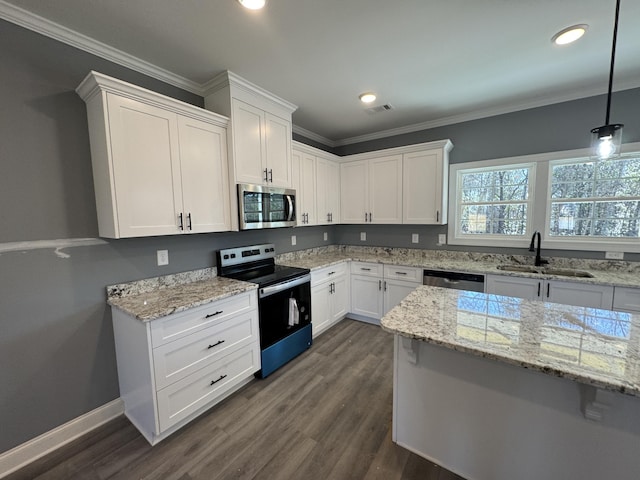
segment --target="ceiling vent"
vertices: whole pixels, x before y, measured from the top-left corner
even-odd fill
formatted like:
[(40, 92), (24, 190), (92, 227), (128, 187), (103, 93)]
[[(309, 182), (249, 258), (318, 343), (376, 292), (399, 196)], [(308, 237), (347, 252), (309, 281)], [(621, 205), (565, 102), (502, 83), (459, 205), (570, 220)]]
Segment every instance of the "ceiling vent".
[(381, 105), (366, 109), (364, 110), (369, 114), (375, 114), (383, 112), (392, 110), (394, 108), (389, 104), (383, 104), (385, 105)]

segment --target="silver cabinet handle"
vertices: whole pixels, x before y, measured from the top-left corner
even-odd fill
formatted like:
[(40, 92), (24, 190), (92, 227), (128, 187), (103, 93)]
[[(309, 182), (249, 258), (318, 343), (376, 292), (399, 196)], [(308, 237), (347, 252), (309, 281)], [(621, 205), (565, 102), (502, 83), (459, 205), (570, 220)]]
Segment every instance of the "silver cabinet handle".
[(273, 182), (273, 171), (271, 168), (269, 171), (269, 180), (272, 184)]
[(382, 290), (382, 280), (379, 280), (379, 290)]
[(369, 222), (372, 222), (372, 214), (370, 211), (369, 216)]
[(367, 214), (365, 211), (365, 222), (369, 221), (367, 219)]
[(266, 167), (264, 170), (264, 182), (267, 183), (268, 183), (268, 171)]
[(187, 226), (190, 231), (192, 230), (192, 222), (191, 213), (189, 212), (187, 216), (188, 222), (188, 226)]
[(384, 281), (384, 291), (387, 291), (387, 283), (388, 282)]
[(439, 211), (436, 211), (436, 221), (439, 222)]
[(184, 230), (183, 225), (183, 215), (181, 212), (178, 216), (179, 220), (179, 224), (178, 227), (181, 231)]

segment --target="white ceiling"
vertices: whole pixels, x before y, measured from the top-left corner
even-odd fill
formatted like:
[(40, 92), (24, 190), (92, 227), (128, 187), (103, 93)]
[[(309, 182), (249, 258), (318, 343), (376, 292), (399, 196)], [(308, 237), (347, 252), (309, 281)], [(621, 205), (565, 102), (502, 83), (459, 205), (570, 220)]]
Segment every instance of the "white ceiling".
[[(233, 0), (0, 0), (0, 17), (23, 24), (36, 23), (36, 30), (58, 29), (58, 37), (78, 46), (93, 40), (114, 48), (110, 55), (141, 64), (140, 70), (197, 93), (202, 93), (202, 86), (219, 72), (229, 70), (299, 106), (292, 119), (299, 132), (311, 132), (333, 146), (390, 133), (443, 124), (603, 93), (607, 89), (615, 0), (268, 0), (266, 10), (250, 13)], [(640, 86), (640, 0), (621, 0), (614, 91)], [(587, 35), (573, 45), (557, 48), (549, 39), (562, 28), (579, 23), (589, 24)], [(358, 99), (358, 94), (371, 90), (379, 95), (374, 105), (392, 104), (393, 111), (370, 115)], [(31, 13), (44, 18), (24, 21)], [(78, 32), (82, 38), (70, 41)]]

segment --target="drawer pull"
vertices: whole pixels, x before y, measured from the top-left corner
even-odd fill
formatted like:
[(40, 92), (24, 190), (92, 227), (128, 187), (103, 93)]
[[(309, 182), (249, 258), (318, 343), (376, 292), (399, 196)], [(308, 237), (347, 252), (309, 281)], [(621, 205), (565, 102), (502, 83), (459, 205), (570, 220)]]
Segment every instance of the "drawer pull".
[(211, 386), (217, 383), (227, 377), (226, 373), (225, 375), (221, 375), (217, 380), (212, 380), (210, 384), (210, 386)]
[(207, 349), (210, 349), (215, 347), (225, 342), (225, 340), (220, 340), (214, 344), (212, 344), (208, 345)]
[(220, 314), (224, 312), (222, 311), (216, 311), (216, 312), (209, 314), (206, 315), (205, 318), (210, 318)]
[(405, 272), (400, 272), (396, 271), (395, 273), (398, 275), (407, 275), (407, 273)]
[(361, 270), (366, 271), (371, 271), (371, 268), (367, 268), (361, 267)]
[(332, 272), (328, 272), (328, 275), (332, 275), (335, 274), (335, 271), (330, 271)]

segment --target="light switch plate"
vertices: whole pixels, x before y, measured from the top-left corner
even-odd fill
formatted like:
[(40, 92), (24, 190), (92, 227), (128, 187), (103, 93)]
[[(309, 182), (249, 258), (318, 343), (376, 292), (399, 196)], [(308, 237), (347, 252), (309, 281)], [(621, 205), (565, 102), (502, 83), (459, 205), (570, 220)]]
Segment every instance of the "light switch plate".
[(447, 240), (446, 239), (446, 234), (438, 234), (438, 245), (445, 245)]
[(360, 240), (362, 241), (366, 241), (366, 232), (361, 232), (360, 235)]
[(157, 250), (157, 265), (160, 266), (164, 266), (169, 264), (169, 261), (168, 250)]
[(607, 259), (611, 259), (622, 260), (624, 257), (624, 252), (607, 252), (609, 251), (605, 252), (605, 258)]
[(292, 235), (291, 238), (291, 245), (294, 246), (298, 243), (297, 242), (296, 235)]
[(326, 241), (328, 240), (328, 234), (329, 233), (325, 232), (323, 234), (323, 240)]
[(413, 234), (412, 235), (412, 243), (419, 243), (419, 234), (415, 233)]

